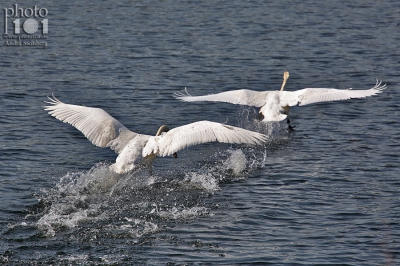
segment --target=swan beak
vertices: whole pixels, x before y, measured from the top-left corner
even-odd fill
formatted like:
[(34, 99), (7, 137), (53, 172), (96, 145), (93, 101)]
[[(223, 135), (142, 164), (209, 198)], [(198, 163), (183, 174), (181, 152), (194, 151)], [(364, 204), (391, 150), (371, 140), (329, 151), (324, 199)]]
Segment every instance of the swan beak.
[(178, 156), (176, 152), (174, 153), (173, 154), (174, 158), (178, 158)]

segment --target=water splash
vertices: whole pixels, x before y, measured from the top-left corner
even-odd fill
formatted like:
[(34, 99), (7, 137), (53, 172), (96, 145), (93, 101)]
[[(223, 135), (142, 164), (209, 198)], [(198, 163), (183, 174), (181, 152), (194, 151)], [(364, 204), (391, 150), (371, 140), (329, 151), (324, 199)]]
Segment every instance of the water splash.
[(130, 176), (135, 176), (135, 172), (128, 175), (118, 175), (110, 171), (107, 164), (101, 163), (93, 167), (87, 172), (83, 172), (69, 173), (61, 178), (57, 185), (53, 190), (45, 191), (40, 200), (47, 202), (48, 208), (44, 211), (43, 215), (37, 222), (37, 227), (45, 237), (52, 237), (56, 235), (56, 231), (65, 228), (73, 228), (84, 222), (93, 222), (109, 218), (108, 205), (109, 199), (115, 191), (121, 190), (121, 188), (126, 186), (128, 179), (131, 187), (140, 187), (152, 183), (152, 178), (143, 179), (139, 174), (134, 180)]
[(239, 150), (228, 150), (228, 153), (230, 153), (230, 155), (227, 160), (225, 160), (222, 164), (222, 165), (225, 169), (230, 170), (233, 175), (238, 175), (242, 173), (246, 168), (247, 162), (246, 156), (245, 155), (241, 149), (237, 149)]
[[(213, 194), (221, 189), (220, 184), (226, 180), (241, 179), (248, 176), (249, 172), (264, 164), (266, 157), (265, 147), (249, 147), (241, 146), (241, 148), (221, 150), (212, 155), (206, 155), (207, 159), (198, 170), (181, 173), (178, 167), (162, 174), (149, 175), (147, 169), (141, 169), (121, 176), (109, 170), (109, 164), (101, 163), (96, 165), (86, 172), (68, 173), (60, 179), (55, 188), (43, 192), (40, 199), (43, 207), (37, 217), (36, 227), (40, 230), (45, 237), (54, 237), (59, 233), (69, 230), (73, 232), (88, 227), (84, 234), (86, 239), (94, 239), (104, 234), (117, 238), (122, 237), (139, 238), (149, 233), (157, 232), (160, 228), (159, 223), (161, 218), (165, 227), (165, 220), (179, 220), (192, 219), (198, 216), (207, 215), (212, 215), (209, 206), (204, 206), (203, 198)], [(275, 127), (265, 128), (259, 122), (250, 121), (248, 113), (242, 123), (247, 123), (247, 127), (259, 127), (258, 131), (268, 130), (270, 138)], [(98, 228), (94, 231), (92, 227)]]
[[(165, 176), (149, 175), (147, 170), (138, 171), (124, 175), (118, 175), (109, 171), (107, 164), (98, 164), (87, 172), (69, 173), (62, 177), (54, 189), (43, 191), (40, 200), (43, 207), (36, 224), (43, 237), (54, 237), (66, 230), (78, 231), (91, 224), (95, 224), (100, 230), (84, 232), (85, 238), (93, 239), (105, 234), (112, 237), (120, 237), (139, 238), (149, 233), (155, 233), (158, 229), (157, 219), (180, 219), (193, 218), (200, 215), (208, 214), (207, 208), (197, 205), (203, 192), (212, 192), (219, 189), (218, 182), (211, 174), (205, 174), (189, 173), (182, 176), (180, 181), (174, 178), (181, 178), (175, 173), (171, 173), (171, 177)], [(192, 191), (188, 200), (188, 190)]]
[(215, 177), (210, 173), (201, 173), (192, 172), (185, 174), (185, 177), (181, 183), (182, 187), (186, 188), (187, 189), (203, 189), (207, 191), (211, 192), (221, 189), (218, 185), (218, 179)]
[(273, 145), (271, 146), (281, 145), (287, 143), (291, 138), (291, 133), (288, 129), (285, 122), (264, 122), (258, 121), (257, 116), (258, 118), (258, 113), (256, 109), (252, 107), (240, 106), (237, 116), (237, 122), (238, 126), (243, 128), (265, 134), (268, 138), (267, 146)]
[(197, 207), (187, 208), (183, 207), (176, 208), (178, 207), (173, 207), (171, 210), (167, 211), (161, 211), (157, 213), (158, 216), (167, 219), (171, 219), (175, 220), (180, 219), (186, 220), (194, 218), (203, 215), (210, 215), (209, 210), (208, 208), (202, 207)]

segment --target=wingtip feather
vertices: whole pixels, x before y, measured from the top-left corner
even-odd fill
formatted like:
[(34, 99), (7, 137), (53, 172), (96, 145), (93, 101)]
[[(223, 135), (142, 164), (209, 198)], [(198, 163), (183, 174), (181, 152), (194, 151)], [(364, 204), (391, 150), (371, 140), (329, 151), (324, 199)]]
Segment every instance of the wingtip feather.
[(383, 91), (383, 90), (387, 88), (387, 84), (386, 83), (382, 85), (380, 84), (382, 84), (382, 80), (375, 79), (377, 80), (376, 83), (376, 85), (371, 89), (378, 90), (379, 92), (379, 93)]
[[(48, 96), (46, 97), (50, 100), (48, 101), (44, 101), (44, 103), (51, 104), (52, 106), (57, 104), (62, 103), (59, 99), (55, 97), (53, 93), (52, 92), (52, 97)], [(48, 107), (52, 107), (50, 106), (45, 106)]]
[(186, 101), (189, 99), (186, 97), (192, 97), (192, 95), (190, 95), (186, 87), (185, 88), (185, 93), (178, 91), (174, 93), (174, 96), (177, 100), (178, 99), (182, 101)]

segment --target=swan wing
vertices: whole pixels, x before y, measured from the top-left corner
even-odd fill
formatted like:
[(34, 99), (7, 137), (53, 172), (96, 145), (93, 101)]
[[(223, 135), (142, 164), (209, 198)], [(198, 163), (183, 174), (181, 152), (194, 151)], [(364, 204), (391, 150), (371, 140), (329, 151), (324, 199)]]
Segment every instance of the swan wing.
[(118, 121), (102, 109), (63, 103), (54, 96), (52, 98), (48, 97), (50, 101), (45, 103), (51, 104), (47, 106), (46, 105), (44, 110), (48, 111), (49, 114), (63, 122), (70, 124), (79, 130), (95, 145), (99, 147), (109, 147), (116, 152), (119, 153), (131, 139), (137, 135), (137, 134), (129, 130)]
[(327, 88), (308, 88), (300, 90), (294, 92), (298, 101), (290, 101), (289, 107), (295, 105), (298, 103), (300, 106), (319, 102), (345, 100), (353, 98), (361, 98), (375, 95), (382, 92), (386, 88), (386, 84), (381, 85), (381, 81), (377, 81), (376, 85), (370, 89), (366, 90), (339, 89)]
[(244, 144), (253, 144), (251, 145), (260, 144), (267, 140), (267, 136), (262, 134), (236, 127), (214, 122), (206, 121), (197, 122), (175, 128), (165, 133), (160, 136), (152, 137), (143, 149), (143, 155), (144, 157), (152, 153), (156, 154), (159, 156), (168, 156), (182, 149), (198, 144), (210, 142), (216, 142)]
[(175, 93), (174, 97), (183, 101), (189, 102), (202, 101), (225, 102), (235, 104), (252, 106), (259, 107), (264, 106), (267, 92), (259, 92), (245, 89), (239, 90), (229, 91), (220, 93), (201, 96), (191, 96), (187, 91), (185, 87), (186, 94), (179, 92)]

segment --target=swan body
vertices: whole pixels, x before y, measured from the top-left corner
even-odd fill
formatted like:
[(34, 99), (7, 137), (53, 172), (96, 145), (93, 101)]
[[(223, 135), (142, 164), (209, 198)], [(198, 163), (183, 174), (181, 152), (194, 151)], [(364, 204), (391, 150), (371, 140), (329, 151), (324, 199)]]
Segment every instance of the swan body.
[(259, 115), (259, 119), (264, 122), (281, 121), (288, 117), (290, 108), (297, 105), (301, 106), (319, 102), (343, 100), (354, 98), (361, 98), (375, 95), (382, 92), (386, 88), (386, 84), (381, 86), (381, 81), (377, 81), (376, 85), (370, 89), (364, 90), (341, 89), (327, 88), (307, 88), (295, 91), (283, 91), (283, 87), (286, 82), (286, 78), (280, 91), (263, 91), (261, 92), (243, 89), (201, 96), (191, 96), (185, 88), (186, 94), (181, 93), (179, 92), (175, 94), (176, 98), (187, 102), (204, 101), (221, 102), (258, 107), (260, 107)]
[(131, 131), (102, 109), (68, 104), (62, 102), (53, 96), (53, 98), (48, 97), (50, 101), (45, 103), (51, 104), (44, 109), (50, 113), (49, 114), (58, 119), (73, 126), (82, 132), (95, 146), (102, 147), (109, 147), (117, 153), (118, 155), (114, 164), (110, 166), (110, 169), (118, 173), (124, 173), (133, 170), (138, 166), (145, 164), (151, 173), (151, 165), (157, 156), (165, 156), (174, 155), (176, 158), (176, 152), (187, 147), (202, 143), (215, 142), (246, 144), (260, 144), (268, 139), (265, 135), (240, 128), (214, 122), (206, 121), (200, 121), (175, 128), (170, 130), (167, 126), (161, 126), (155, 136), (140, 134)]

